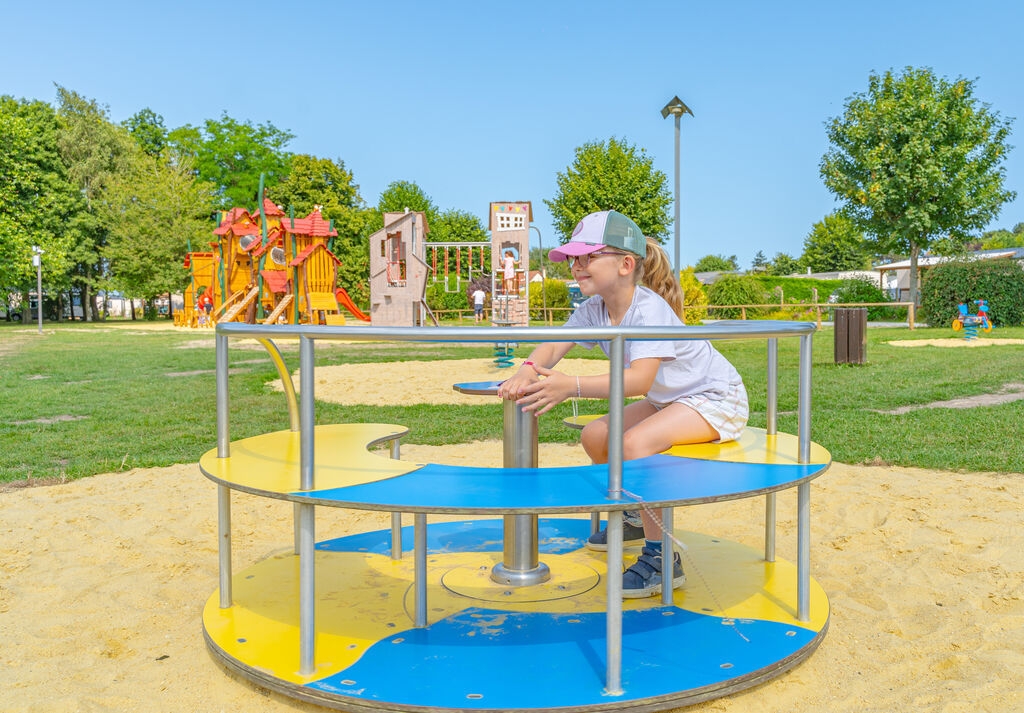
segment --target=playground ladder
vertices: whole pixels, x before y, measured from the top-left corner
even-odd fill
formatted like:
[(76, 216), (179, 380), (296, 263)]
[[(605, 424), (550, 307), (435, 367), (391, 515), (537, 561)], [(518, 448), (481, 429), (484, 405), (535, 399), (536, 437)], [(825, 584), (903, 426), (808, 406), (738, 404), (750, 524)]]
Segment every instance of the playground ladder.
[(290, 293), (285, 295), (281, 301), (264, 321), (263, 324), (274, 324), (287, 307), (291, 304), (294, 295)]
[(425, 300), (420, 300), (420, 303), (433, 322), (434, 326), (440, 326), (438, 321), (436, 317), (431, 310), (427, 304)]
[(219, 321), (221, 323), (230, 322), (259, 294), (259, 286), (252, 288), (245, 296), (245, 297), (230, 308)]

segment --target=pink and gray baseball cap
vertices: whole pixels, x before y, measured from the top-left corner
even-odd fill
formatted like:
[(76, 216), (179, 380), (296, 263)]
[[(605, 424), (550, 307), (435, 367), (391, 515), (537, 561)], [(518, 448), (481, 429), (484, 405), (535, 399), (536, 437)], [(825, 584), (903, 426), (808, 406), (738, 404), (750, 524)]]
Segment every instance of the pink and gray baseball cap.
[(573, 257), (595, 252), (606, 247), (627, 251), (646, 258), (646, 239), (639, 227), (628, 217), (614, 210), (591, 213), (585, 216), (576, 226), (569, 241), (557, 248), (552, 249), (549, 253), (549, 260), (556, 262), (565, 261)]

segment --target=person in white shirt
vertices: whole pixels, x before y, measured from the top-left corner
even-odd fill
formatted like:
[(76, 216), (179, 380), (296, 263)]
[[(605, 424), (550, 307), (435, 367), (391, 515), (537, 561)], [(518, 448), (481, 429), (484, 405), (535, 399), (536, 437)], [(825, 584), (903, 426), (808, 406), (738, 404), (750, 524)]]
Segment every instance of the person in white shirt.
[(483, 315), (483, 310), (486, 294), (483, 290), (478, 287), (472, 294), (474, 304), (475, 322), (479, 322), (482, 321)]
[[(659, 453), (676, 444), (726, 441), (738, 438), (746, 424), (749, 410), (745, 387), (736, 369), (706, 340), (684, 341), (625, 341), (624, 396), (647, 396), (624, 407), (623, 459), (636, 459)], [(551, 261), (572, 260), (572, 274), (587, 299), (572, 313), (566, 327), (680, 325), (683, 299), (680, 283), (666, 253), (655, 241), (648, 239), (631, 219), (613, 210), (586, 215), (576, 227), (569, 242), (549, 252)], [(576, 342), (555, 342), (538, 345), (515, 375), (499, 387), (499, 397), (523, 403), (524, 409), (541, 414), (570, 397), (608, 398), (610, 375), (573, 377), (553, 369)], [(625, 544), (644, 544), (642, 556), (623, 575), (623, 597), (644, 597), (660, 593), (662, 586), (661, 534), (659, 524), (644, 511), (641, 518), (629, 512), (622, 531)], [(594, 463), (608, 462), (608, 421), (606, 416), (587, 424), (582, 433), (582, 445)], [(674, 553), (672, 587), (680, 587), (685, 582), (679, 554)], [(590, 536), (588, 548), (607, 550), (607, 531)], [(582, 346), (592, 349), (596, 342), (578, 342)], [(607, 356), (609, 342), (599, 343)]]

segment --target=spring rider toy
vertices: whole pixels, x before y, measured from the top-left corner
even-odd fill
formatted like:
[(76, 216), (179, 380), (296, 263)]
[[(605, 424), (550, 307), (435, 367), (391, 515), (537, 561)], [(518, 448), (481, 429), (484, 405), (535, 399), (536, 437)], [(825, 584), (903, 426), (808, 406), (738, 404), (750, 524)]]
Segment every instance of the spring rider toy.
[(977, 339), (977, 332), (979, 327), (986, 333), (992, 331), (992, 324), (987, 313), (988, 308), (987, 300), (976, 300), (974, 301), (978, 306), (978, 312), (974, 315), (968, 314), (968, 307), (966, 303), (961, 303), (958, 305), (959, 315), (952, 321), (952, 327), (954, 331), (958, 331), (963, 330), (965, 340)]

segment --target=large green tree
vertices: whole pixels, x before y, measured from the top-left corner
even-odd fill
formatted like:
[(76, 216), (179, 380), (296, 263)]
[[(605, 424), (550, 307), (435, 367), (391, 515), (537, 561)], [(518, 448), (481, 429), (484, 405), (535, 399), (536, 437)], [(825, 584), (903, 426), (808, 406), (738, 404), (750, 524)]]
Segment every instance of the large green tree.
[(870, 253), (863, 234), (851, 219), (840, 213), (833, 212), (814, 224), (804, 243), (804, 251), (801, 262), (804, 267), (810, 267), (813, 272), (825, 272), (870, 269)]
[(167, 144), (167, 131), (163, 122), (163, 117), (147, 107), (125, 120), (122, 124), (130, 133), (144, 152), (152, 156), (160, 156)]
[(963, 244), (998, 214), (1002, 204), (1016, 195), (1004, 188), (1005, 162), (1010, 123), (974, 97), (974, 82), (960, 78), (952, 82), (936, 76), (930, 69), (908, 67), (901, 73), (870, 74), (867, 91), (848, 97), (843, 114), (830, 120), (827, 133), (831, 146), (821, 160), (820, 171), (826, 187), (844, 203), (844, 211), (865, 234), (877, 243), (876, 252), (899, 251), (910, 255), (910, 298), (917, 299), (918, 259), (921, 251), (939, 242), (946, 249)]
[(708, 272), (713, 271), (732, 272), (739, 269), (737, 255), (732, 255), (727, 257), (723, 255), (713, 254), (702, 256), (693, 267), (694, 272)]
[(272, 186), (286, 178), (291, 155), (285, 148), (295, 136), (286, 130), (279, 129), (269, 122), (254, 125), (251, 121), (237, 121), (224, 112), (220, 118), (206, 120), (201, 128), (186, 124), (171, 131), (168, 136), (168, 144), (174, 153), (189, 159), (198, 177), (213, 184), (215, 188), (218, 208), (229, 208), (234, 206), (247, 207), (256, 202), (261, 173), (265, 175), (265, 186)]
[(136, 144), (126, 130), (110, 122), (107, 107), (63, 87), (57, 86), (59, 127), (56, 143), (69, 180), (82, 202), (81, 208), (72, 213), (65, 227), (73, 241), (69, 256), (73, 264), (73, 281), (81, 286), (85, 319), (89, 321), (99, 316), (94, 292), (106, 280), (106, 266), (102, 258), (102, 251), (107, 239), (107, 226), (99, 216), (98, 198), (111, 179), (125, 171), (133, 151), (138, 151)]
[(287, 179), (267, 190), (267, 197), (287, 211), (292, 210), (297, 217), (304, 217), (317, 205), (321, 206), (322, 215), (333, 222), (338, 234), (331, 247), (342, 263), (339, 273), (339, 282), (359, 304), (367, 305), (369, 301), (369, 255), (366, 229), (374, 214), (365, 205), (353, 176), (340, 158), (334, 160), (300, 154), (292, 156)]
[(70, 235), (62, 226), (76, 202), (56, 148), (57, 119), (53, 108), (48, 103), (13, 99), (8, 96), (0, 96), (0, 293), (5, 301), (8, 294), (13, 291), (24, 293), (35, 286), (35, 271), (32, 265), (32, 246), (43, 248), (42, 265), (46, 286), (51, 287), (65, 287), (65, 274), (69, 266)]
[(999, 229), (987, 232), (982, 235), (978, 247), (983, 250), (992, 249), (1024, 247), (1024, 222), (1019, 222), (1014, 226), (1012, 230)]
[(767, 274), (774, 276), (784, 276), (794, 274), (801, 271), (801, 262), (785, 252), (777, 252), (767, 267)]
[(653, 162), (644, 149), (638, 149), (627, 142), (613, 137), (607, 141), (586, 143), (575, 150), (574, 160), (564, 171), (556, 174), (557, 192), (552, 201), (544, 200), (551, 213), (555, 227), (563, 243), (569, 239), (573, 230), (580, 219), (591, 212), (606, 210), (615, 210), (628, 216), (638, 225), (645, 235), (662, 243), (666, 237), (671, 220), (669, 213), (672, 200), (665, 174), (653, 168)]
[(171, 165), (139, 148), (133, 155), (126, 170), (109, 178), (102, 194), (100, 217), (108, 227), (107, 243), (102, 251), (105, 262), (109, 265), (109, 286), (122, 291), (126, 297), (152, 299), (164, 293), (179, 291), (185, 286), (186, 275), (181, 266), (188, 245), (199, 246), (209, 235), (209, 216), (213, 209), (213, 198), (208, 184), (197, 180), (188, 165)]

